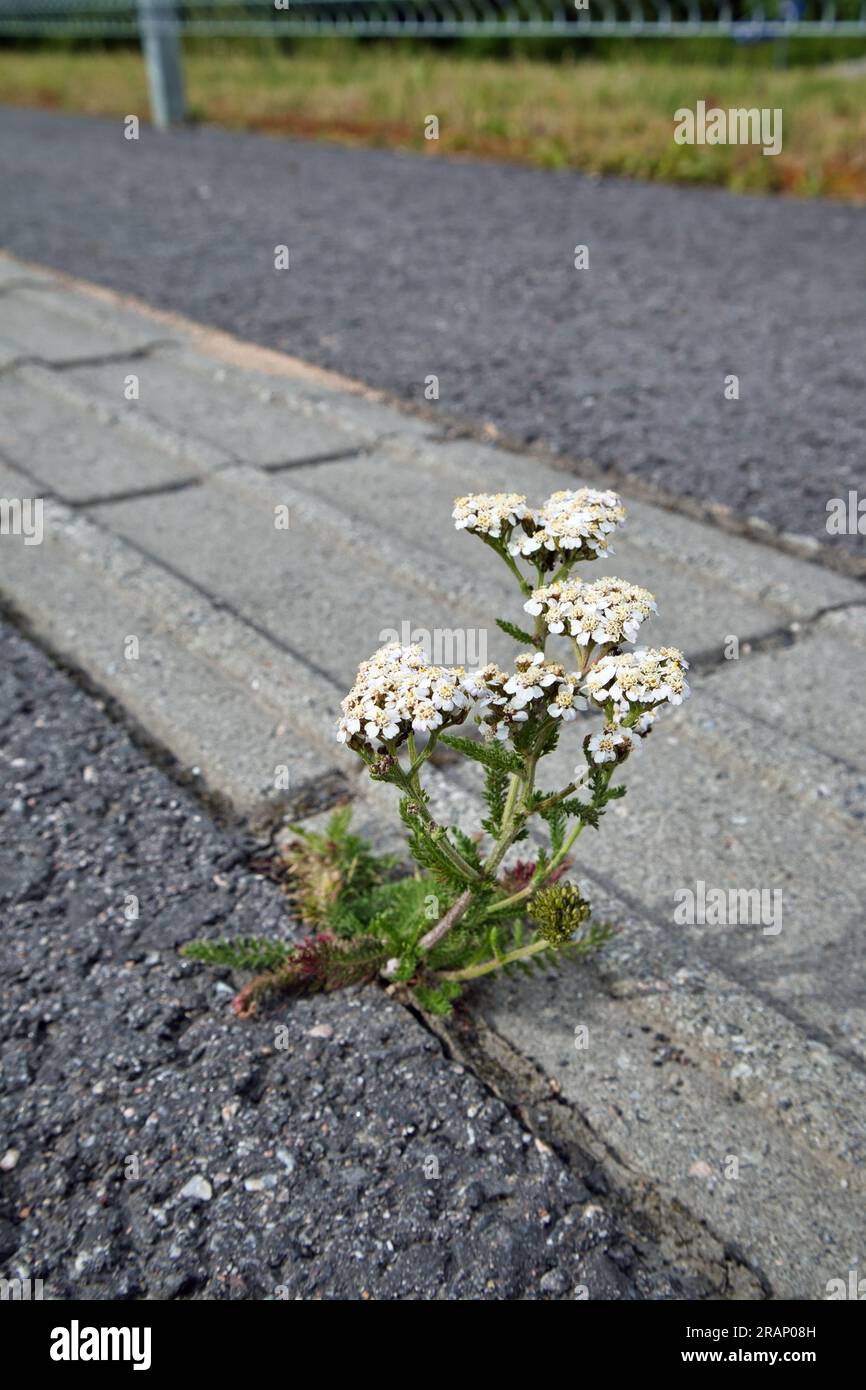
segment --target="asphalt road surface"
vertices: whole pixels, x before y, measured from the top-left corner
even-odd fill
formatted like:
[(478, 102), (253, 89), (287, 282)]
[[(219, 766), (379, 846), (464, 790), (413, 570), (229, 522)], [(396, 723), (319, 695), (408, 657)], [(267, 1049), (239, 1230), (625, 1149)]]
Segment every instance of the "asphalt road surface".
[[(862, 374), (866, 350), (866, 209), (828, 203), (733, 197), (717, 191), (665, 187), (378, 151), (352, 150), (201, 128), (125, 140), (122, 122), (6, 109), (0, 117), (0, 244), (20, 255), (86, 277), (422, 402), (426, 378), (437, 375), (442, 412), (493, 424), (523, 442), (537, 441), (652, 483), (669, 493), (722, 502), (779, 527), (837, 545), (863, 544), (857, 536), (828, 540), (827, 501), (863, 484), (866, 405)], [(277, 246), (289, 247), (289, 269), (274, 269)], [(574, 268), (577, 245), (589, 247), (589, 268)], [(726, 399), (726, 377), (738, 377), (740, 399)]]

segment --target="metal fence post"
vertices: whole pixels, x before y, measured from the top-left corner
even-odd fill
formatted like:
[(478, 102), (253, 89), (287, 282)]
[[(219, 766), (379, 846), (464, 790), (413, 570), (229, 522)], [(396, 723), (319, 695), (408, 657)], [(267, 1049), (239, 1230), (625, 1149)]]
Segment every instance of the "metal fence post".
[(165, 129), (184, 120), (185, 110), (179, 19), (174, 0), (138, 0), (139, 27), (148, 77), (152, 122), (156, 128)]

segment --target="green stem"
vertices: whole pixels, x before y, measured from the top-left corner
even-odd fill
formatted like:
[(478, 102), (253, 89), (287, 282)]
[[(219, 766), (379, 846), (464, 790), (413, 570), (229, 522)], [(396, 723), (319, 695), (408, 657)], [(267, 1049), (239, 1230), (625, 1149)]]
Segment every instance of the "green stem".
[[(431, 757), (438, 739), (438, 731), (434, 730), (430, 733), (427, 744), (422, 752), (416, 756), (414, 735), (410, 734), (408, 744), (411, 760), (411, 765), (408, 773), (409, 779), (416, 780), (419, 768)], [(420, 791), (420, 784), (416, 782)]]
[[(581, 818), (558, 852), (554, 855), (541, 878), (536, 882), (532, 882), (523, 890), (493, 904), (484, 914), (484, 921), (490, 917), (510, 909), (525, 900), (540, 889), (564, 860), (587, 822)], [(601, 800), (602, 793), (606, 790), (613, 769), (610, 770), (602, 786), (593, 797), (593, 804), (598, 805)]]
[(485, 866), (485, 872), (489, 875), (494, 874), (508, 849), (513, 842), (516, 831), (514, 824), (514, 810), (519, 789), (523, 781), (523, 776), (519, 773), (511, 773), (509, 789), (503, 813), (501, 833)]
[(578, 784), (571, 782), (563, 790), (550, 796), (532, 808), (531, 814), (542, 814), (555, 806), (572, 795), (578, 788)]
[(532, 586), (522, 574), (513, 558), (508, 552), (504, 544), (486, 535), (480, 537), (506, 564), (519, 583), (522, 592), (526, 597), (532, 593)]
[(439, 825), (430, 812), (421, 793), (420, 785), (413, 782), (408, 774), (398, 765), (391, 774), (393, 781), (409, 796), (413, 798), (419, 814), (427, 827), (443, 832), (433, 840), (466, 883), (480, 884), (484, 877), (471, 865), (467, 862), (449, 840), (446, 828)]
[(525, 946), (516, 949), (492, 960), (457, 971), (442, 972), (438, 978), (450, 980), (463, 981), (477, 978), (506, 966), (515, 961), (533, 956), (547, 950), (552, 949), (548, 942), (540, 939)]

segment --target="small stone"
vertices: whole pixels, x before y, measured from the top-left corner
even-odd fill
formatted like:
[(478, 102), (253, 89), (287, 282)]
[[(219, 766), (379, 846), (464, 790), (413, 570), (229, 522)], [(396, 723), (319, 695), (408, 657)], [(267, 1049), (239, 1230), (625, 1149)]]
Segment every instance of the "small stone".
[(181, 1190), (180, 1197), (196, 1201), (208, 1201), (212, 1198), (213, 1190), (209, 1180), (199, 1175), (189, 1180)]
[(333, 1036), (333, 1028), (329, 1025), (325, 1023), (321, 1023), (316, 1025), (307, 1032), (307, 1036), (318, 1038), (327, 1039)]
[(5, 1171), (10, 1171), (16, 1167), (20, 1157), (20, 1151), (10, 1147), (0, 1160), (0, 1170)]
[(250, 1177), (244, 1180), (244, 1187), (246, 1191), (253, 1192), (260, 1192), (274, 1189), (277, 1184), (277, 1175), (269, 1173)]
[(698, 1160), (693, 1163), (689, 1170), (689, 1175), (706, 1179), (711, 1178), (713, 1174), (710, 1166), (704, 1160)]
[(540, 1281), (540, 1288), (543, 1293), (552, 1296), (562, 1296), (568, 1288), (568, 1279), (560, 1269), (553, 1269), (544, 1274)]

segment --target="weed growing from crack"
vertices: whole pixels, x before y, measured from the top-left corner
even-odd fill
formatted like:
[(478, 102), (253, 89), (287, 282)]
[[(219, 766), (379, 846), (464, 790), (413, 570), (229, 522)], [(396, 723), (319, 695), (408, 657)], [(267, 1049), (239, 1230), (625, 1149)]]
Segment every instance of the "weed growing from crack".
[[(251, 940), (195, 943), (183, 949), (189, 958), (258, 972), (237, 997), (234, 1007), (245, 1016), (268, 994), (336, 989), (381, 978), (408, 986), (424, 1009), (446, 1014), (467, 983), (493, 971), (552, 967), (597, 949), (612, 935), (611, 926), (592, 920), (590, 905), (574, 883), (559, 882), (570, 865), (569, 852), (584, 827), (597, 828), (608, 803), (626, 793), (611, 779), (651, 731), (659, 709), (687, 697), (686, 662), (677, 648), (623, 650), (657, 606), (648, 591), (611, 576), (587, 584), (571, 576), (574, 565), (610, 554), (610, 536), (625, 520), (617, 494), (585, 489), (556, 493), (535, 510), (518, 494), (473, 495), (457, 499), (453, 516), (458, 529), (470, 530), (501, 558), (519, 587), (533, 630), (497, 618), (499, 629), (526, 648), (506, 671), (493, 664), (476, 671), (433, 664), (419, 645), (388, 644), (363, 663), (343, 706), (337, 737), (364, 761), (371, 778), (394, 786), (415, 872), (407, 877), (350, 830), (350, 810), (337, 811), (322, 834), (301, 829), (282, 855), (287, 890), (309, 935), (300, 945)], [(487, 812), (474, 833), (437, 821), (421, 777), (425, 764), (440, 744), (481, 768)], [(565, 787), (550, 792), (537, 786), (538, 768), (582, 713), (601, 715), (601, 729), (584, 735), (575, 774)], [(548, 840), (533, 860), (503, 861), (540, 821)], [(564, 641), (574, 655), (572, 670), (546, 654), (549, 639)], [(451, 733), (474, 712), (480, 739)]]

